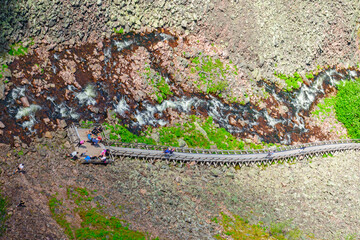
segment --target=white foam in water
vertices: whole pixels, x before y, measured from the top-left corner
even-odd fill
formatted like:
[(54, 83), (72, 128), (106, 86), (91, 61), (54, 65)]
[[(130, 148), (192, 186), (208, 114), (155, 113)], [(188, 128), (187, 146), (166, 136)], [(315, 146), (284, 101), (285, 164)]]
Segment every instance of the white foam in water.
[(109, 61), (107, 60), (110, 59), (112, 54), (111, 53), (111, 48), (109, 47), (107, 48), (105, 48), (104, 51), (104, 55), (106, 60), (105, 61), (105, 62)]
[(94, 98), (96, 97), (96, 93), (95, 89), (92, 85), (88, 85), (83, 92), (77, 93), (75, 93), (75, 97), (78, 98), (80, 104), (83, 105), (83, 104), (90, 105), (94, 105), (97, 103), (95, 99)]
[(53, 63), (51, 67), (53, 72), (55, 75), (57, 71), (57, 69), (55, 65)]
[(163, 39), (163, 41), (167, 40), (174, 39), (173, 36), (163, 33), (160, 33), (160, 35)]
[(13, 99), (15, 99), (25, 96), (25, 89), (26, 91), (25, 87), (18, 87), (14, 89), (13, 89), (11, 93), (12, 100)]
[(129, 105), (126, 102), (124, 98), (123, 98), (117, 103), (119, 104), (115, 105), (115, 113), (116, 111), (119, 115), (124, 116), (122, 115), (126, 112), (124, 111), (129, 111), (130, 109)]
[(36, 111), (40, 110), (42, 108), (38, 105), (35, 105), (33, 104), (28, 107), (23, 107), (19, 108), (18, 112), (15, 117), (17, 118), (15, 119), (19, 119), (25, 116), (30, 116), (34, 115)]
[(114, 42), (116, 46), (118, 51), (120, 51), (125, 48), (128, 47), (134, 43), (134, 41), (132, 40), (125, 40), (123, 41), (114, 41)]
[(31, 128), (35, 123), (36, 122), (35, 115), (36, 111), (40, 110), (41, 108), (40, 106), (32, 104), (28, 107), (20, 107), (15, 117), (17, 119), (19, 119), (25, 116), (27, 116), (29, 117), (29, 121), (24, 121), (22, 124), (23, 129), (24, 128), (28, 128), (31, 132), (32, 131)]

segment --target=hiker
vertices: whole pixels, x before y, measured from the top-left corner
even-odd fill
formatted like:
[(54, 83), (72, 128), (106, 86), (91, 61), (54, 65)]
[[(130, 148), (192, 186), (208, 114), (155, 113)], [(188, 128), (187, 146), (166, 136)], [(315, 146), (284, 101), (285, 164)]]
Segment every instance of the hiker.
[(92, 142), (92, 135), (90, 131), (90, 129), (87, 133), (87, 137), (89, 142)]
[(24, 168), (24, 164), (22, 163), (20, 163), (14, 173), (14, 174), (18, 172), (20, 173), (24, 173), (24, 169), (23, 171)]
[(110, 155), (110, 151), (111, 150), (107, 149), (106, 150), (105, 156), (109, 156)]
[(75, 146), (78, 147), (79, 147), (85, 143), (85, 142), (86, 141), (83, 140), (79, 141), (79, 143)]
[(170, 147), (165, 150), (164, 151), (165, 157), (169, 157), (170, 155), (171, 154), (172, 154)]
[(272, 156), (274, 153), (275, 152), (269, 151), (266, 157), (268, 158), (272, 158)]
[(299, 151), (300, 152), (302, 152), (305, 148), (305, 146), (304, 146), (300, 148)]
[(22, 200), (20, 200), (20, 203), (16, 206), (19, 207), (26, 207), (25, 204), (26, 203)]
[(100, 158), (101, 162), (106, 163), (108, 162), (105, 160), (107, 160), (106, 156), (104, 156)]
[(71, 157), (72, 160), (77, 160), (78, 158), (77, 154), (79, 153), (76, 151), (75, 151), (70, 154), (65, 155), (68, 157)]
[(86, 155), (84, 159), (87, 164), (90, 160), (98, 158), (95, 156)]
[(175, 150), (175, 148), (171, 148), (169, 151), (169, 154), (172, 155)]
[(97, 127), (96, 127), (90, 132), (93, 133), (95, 135), (96, 135), (102, 132), (103, 130), (101, 126)]
[(103, 149), (100, 154), (99, 157), (108, 156), (109, 156), (109, 152), (108, 151), (110, 150), (106, 149)]
[(91, 145), (95, 145), (96, 143), (96, 146), (99, 142), (99, 139), (97, 138), (92, 138), (91, 141)]

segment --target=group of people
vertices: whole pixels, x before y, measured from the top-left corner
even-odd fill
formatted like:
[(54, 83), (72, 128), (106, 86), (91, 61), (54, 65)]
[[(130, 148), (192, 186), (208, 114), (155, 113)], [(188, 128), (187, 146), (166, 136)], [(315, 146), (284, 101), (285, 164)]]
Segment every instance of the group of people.
[(103, 149), (100, 154), (101, 155), (95, 156), (85, 155), (85, 158), (84, 159), (87, 164), (90, 160), (94, 159), (98, 159), (103, 163), (108, 163), (108, 160), (107, 159), (110, 154), (110, 150), (108, 149)]
[[(73, 160), (76, 160), (83, 157), (85, 161), (85, 163), (89, 163), (91, 161), (89, 160), (97, 159), (101, 161), (103, 163), (108, 163), (108, 157), (110, 154), (110, 150), (108, 149), (103, 149), (100, 153), (100, 154), (96, 156), (92, 156), (88, 154), (85, 152), (78, 156), (79, 152), (75, 151), (66, 155), (69, 157)], [(93, 130), (89, 130), (86, 134), (87, 134), (88, 142), (90, 142), (92, 146), (93, 145), (98, 145), (98, 143), (103, 139), (97, 135), (103, 131), (103, 130), (101, 126), (97, 127), (96, 126)], [(80, 147), (85, 144), (85, 140), (80, 140), (76, 147)]]
[(69, 157), (73, 160), (76, 160), (80, 158), (84, 157), (85, 162), (87, 163), (91, 160), (96, 159), (101, 160), (102, 163), (108, 163), (108, 161), (107, 159), (110, 154), (110, 150), (108, 149), (103, 149), (99, 155), (97, 156), (95, 156), (87, 155), (86, 152), (85, 152), (79, 155), (81, 156), (79, 158), (78, 154), (80, 154), (76, 151), (75, 151), (71, 153), (66, 155)]

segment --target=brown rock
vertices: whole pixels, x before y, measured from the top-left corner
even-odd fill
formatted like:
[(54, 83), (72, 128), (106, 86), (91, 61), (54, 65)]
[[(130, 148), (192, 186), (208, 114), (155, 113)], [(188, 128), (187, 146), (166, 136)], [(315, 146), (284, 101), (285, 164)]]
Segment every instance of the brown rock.
[(1, 129), (5, 128), (5, 126), (0, 120), (0, 128), (3, 128)]
[(47, 124), (50, 122), (50, 119), (48, 118), (44, 118), (43, 121), (46, 125)]
[(4, 130), (0, 130), (0, 136), (2, 136), (4, 132), (2, 131)]
[(236, 125), (237, 122), (236, 121), (234, 117), (232, 116), (230, 116), (229, 119), (229, 123), (232, 125)]
[(29, 107), (30, 105), (28, 100), (27, 97), (23, 96), (25, 97), (21, 97), (20, 100), (24, 107)]
[(147, 193), (146, 189), (141, 189), (139, 190), (140, 194), (145, 195)]
[(46, 132), (45, 133), (45, 137), (51, 139), (53, 138), (52, 133), (48, 131)]

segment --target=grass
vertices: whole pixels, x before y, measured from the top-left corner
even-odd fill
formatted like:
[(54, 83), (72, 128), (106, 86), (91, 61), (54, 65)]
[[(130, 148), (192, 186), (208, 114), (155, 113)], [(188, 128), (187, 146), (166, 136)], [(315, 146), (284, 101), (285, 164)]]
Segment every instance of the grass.
[(12, 56), (23, 56), (27, 54), (28, 52), (28, 47), (24, 47), (22, 42), (21, 42), (14, 44), (10, 46), (10, 49), (9, 54)]
[(83, 120), (80, 122), (80, 127), (83, 128), (92, 128), (94, 123), (93, 121), (85, 120), (87, 121)]
[(321, 116), (329, 117), (332, 112), (333, 112), (336, 101), (336, 97), (334, 96), (330, 96), (332, 97), (324, 98), (323, 101), (325, 102), (321, 103), (320, 103), (316, 106), (320, 109), (312, 111), (311, 114), (314, 115), (318, 116), (323, 115)]
[(157, 102), (160, 103), (166, 99), (169, 97), (167, 96), (172, 96), (174, 92), (171, 92), (170, 87), (165, 78), (158, 73), (159, 72), (154, 73), (148, 64), (145, 68), (144, 78), (145, 77), (149, 84), (153, 89), (156, 97)]
[[(275, 70), (274, 75), (280, 79), (284, 80), (286, 84), (286, 86), (284, 89), (285, 91), (290, 92), (300, 88), (300, 83), (303, 83), (303, 80), (300, 75), (296, 72), (295, 72), (292, 77), (291, 75), (288, 76), (284, 74), (280, 73), (277, 73)], [(310, 75), (309, 77), (311, 77)]]
[(123, 34), (124, 33), (124, 29), (122, 28), (121, 27), (118, 31), (116, 28), (113, 28), (113, 32), (117, 34)]
[[(49, 207), (54, 218), (63, 229), (67, 236), (71, 239), (117, 239), (130, 239), (134, 240), (141, 239), (148, 239), (146, 234), (134, 230), (130, 230), (128, 225), (125, 221), (113, 216), (109, 216), (102, 211), (103, 207), (102, 208), (98, 202), (97, 207), (91, 207), (90, 203), (93, 199), (92, 195), (86, 188), (67, 187), (67, 196), (66, 200), (69, 204), (69, 209), (65, 206), (64, 202), (59, 199), (58, 194), (56, 194), (49, 199)], [(66, 220), (65, 216), (70, 214), (77, 214), (81, 220), (80, 227)]]
[[(110, 131), (109, 138), (112, 140), (130, 143), (143, 143), (151, 145), (155, 145), (179, 147), (181, 142), (184, 141), (188, 147), (208, 149), (215, 147), (218, 149), (229, 150), (241, 150), (247, 147), (253, 149), (261, 149), (261, 148), (273, 146), (275, 144), (255, 144), (251, 143), (246, 145), (243, 141), (236, 138), (223, 128), (216, 127), (211, 116), (204, 120), (203, 120), (193, 115), (189, 117), (189, 121), (182, 124), (176, 124), (173, 126), (162, 127), (154, 129), (150, 127), (144, 132), (139, 135), (137, 135), (129, 130), (127, 125), (122, 125), (120, 120), (117, 124), (112, 124), (106, 123), (105, 128)], [(158, 134), (159, 138), (158, 142), (151, 138), (151, 134), (155, 132)]]
[(6, 70), (4, 69), (8, 69), (8, 66), (6, 64), (2, 64), (0, 68), (0, 79), (4, 77), (4, 75), (2, 73)]
[(228, 83), (227, 78), (238, 74), (238, 70), (236, 65), (230, 66), (232, 65), (225, 64), (219, 59), (215, 59), (210, 56), (204, 56), (200, 53), (198, 57), (193, 58), (191, 62), (191, 73), (196, 74), (198, 79), (194, 82), (199, 90), (208, 94), (210, 93), (218, 95), (220, 97), (222, 97), (222, 94), (228, 90)]
[(337, 86), (338, 88), (338, 92), (335, 101), (335, 110), (337, 119), (344, 124), (347, 129), (348, 133), (351, 138), (360, 138), (360, 79), (356, 79), (355, 81), (347, 81)]
[[(174, 126), (164, 127), (157, 129), (159, 136), (159, 144), (165, 146), (171, 146), (178, 147), (180, 138), (187, 143), (188, 147), (198, 147), (208, 149), (214, 144), (219, 149), (229, 149), (233, 150), (238, 149), (243, 149), (245, 144), (240, 140), (237, 139), (223, 128), (216, 128), (211, 117), (210, 117), (203, 121), (199, 118), (195, 116), (190, 116), (190, 121), (183, 124), (178, 124)], [(152, 128), (149, 128), (141, 137), (131, 132), (124, 126), (119, 124), (114, 125), (106, 124), (106, 128), (112, 132), (109, 134), (110, 140), (120, 140), (123, 142), (135, 142), (153, 145), (157, 144), (151, 137)]]
[(225, 213), (221, 213), (219, 218), (216, 217), (211, 220), (220, 225), (223, 229), (222, 233), (214, 236), (216, 239), (221, 240), (229, 239), (229, 238), (238, 240), (243, 239), (243, 240), (252, 239), (256, 240), (275, 239), (282, 240), (289, 239), (293, 240), (300, 239), (304, 239), (305, 236), (310, 239), (314, 239), (314, 237), (310, 235), (304, 233), (296, 227), (292, 225), (290, 220), (285, 222), (275, 223), (270, 224), (270, 226), (266, 226), (262, 223), (256, 224), (251, 224), (246, 220), (236, 215), (232, 216), (226, 215)]
[(5, 232), (6, 228), (6, 224), (5, 224), (8, 218), (7, 209), (7, 208), (9, 204), (7, 198), (0, 194), (0, 236), (4, 236), (3, 235)]

